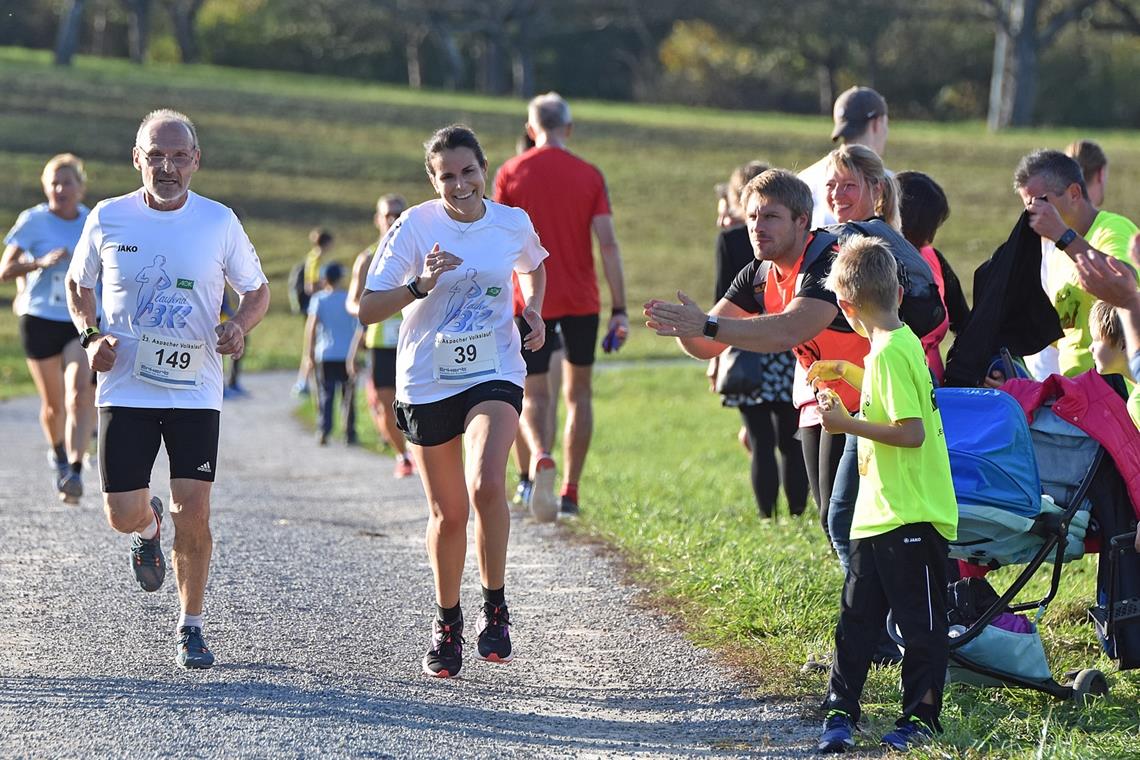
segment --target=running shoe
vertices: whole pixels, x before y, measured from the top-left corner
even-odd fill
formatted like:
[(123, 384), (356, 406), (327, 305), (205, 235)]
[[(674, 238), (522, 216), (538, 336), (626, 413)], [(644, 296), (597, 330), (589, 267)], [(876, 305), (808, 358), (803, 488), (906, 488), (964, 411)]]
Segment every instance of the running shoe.
[(844, 752), (855, 746), (854, 736), (855, 726), (848, 713), (838, 710), (829, 711), (825, 720), (824, 729), (817, 746), (817, 752), (826, 754)]
[(528, 509), (532, 488), (532, 484), (530, 480), (524, 480), (520, 479), (512, 500), (512, 506), (523, 510)]
[(410, 458), (402, 457), (397, 456), (393, 474), (395, 478), (400, 479), (408, 477), (413, 475), (415, 471), (414, 464)]
[(502, 663), (509, 662), (512, 658), (512, 650), (510, 638), (510, 627), (509, 612), (506, 605), (496, 606), (485, 602), (482, 607), (477, 624), (478, 637), (477, 644), (477, 657), (482, 660)]
[(83, 484), (81, 474), (73, 471), (69, 467), (66, 472), (57, 483), (60, 500), (68, 504), (78, 504), (79, 500), (83, 493)]
[(556, 465), (554, 459), (548, 454), (543, 454), (536, 461), (533, 467), (531, 492), (529, 506), (530, 511), (535, 520), (539, 522), (551, 522), (557, 519), (559, 504), (554, 492), (556, 473)]
[(154, 512), (160, 531), (151, 539), (143, 539), (137, 532), (131, 535), (131, 564), (136, 580), (142, 589), (149, 592), (157, 591), (163, 583), (166, 572), (166, 564), (161, 547), (161, 525), (163, 514), (163, 504), (157, 496), (150, 499), (150, 507)]
[(906, 752), (911, 748), (929, 743), (933, 738), (933, 731), (920, 719), (912, 715), (908, 720), (899, 725), (892, 731), (882, 737), (881, 745), (893, 750)]
[(448, 626), (437, 619), (433, 621), (433, 632), (430, 648), (424, 656), (422, 663), (423, 672), (429, 676), (441, 678), (455, 677), (459, 673), (462, 663), (462, 650), (464, 642), (462, 635), (463, 624), (461, 620)]
[(208, 669), (214, 665), (214, 656), (207, 646), (202, 634), (201, 628), (194, 626), (183, 626), (178, 629), (178, 643), (176, 649), (176, 663), (185, 669)]
[(561, 497), (560, 511), (563, 516), (578, 516), (580, 510), (577, 501), (565, 495)]

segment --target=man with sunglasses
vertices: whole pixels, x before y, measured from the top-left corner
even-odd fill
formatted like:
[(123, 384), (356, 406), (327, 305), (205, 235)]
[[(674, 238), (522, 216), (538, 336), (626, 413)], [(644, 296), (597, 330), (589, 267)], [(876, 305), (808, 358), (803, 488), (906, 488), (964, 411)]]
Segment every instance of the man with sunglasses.
[[(235, 214), (226, 206), (189, 191), (201, 157), (194, 123), (181, 113), (164, 109), (147, 114), (138, 130), (131, 160), (141, 175), (142, 187), (132, 193), (100, 202), (88, 217), (67, 274), (68, 306), (93, 369), (98, 373), (99, 462), (106, 513), (112, 529), (131, 535), (130, 563), (137, 583), (147, 592), (158, 591), (166, 575), (166, 562), (161, 546), (162, 501), (150, 491), (150, 475), (161, 442), (169, 455), (171, 511), (175, 529), (172, 557), (181, 605), (175, 661), (184, 668), (210, 668), (215, 660), (202, 636), (204, 595), (212, 550), (209, 522), (211, 487), (218, 468), (219, 419), (222, 400), (222, 354), (241, 358), (245, 335), (261, 320), (269, 304), (269, 288), (256, 253)], [(233, 318), (218, 323), (226, 282), (241, 296)], [(103, 327), (96, 320), (96, 285), (102, 281)]]
[(1022, 157), (1014, 173), (1014, 187), (1029, 214), (1031, 228), (1041, 236), (1045, 288), (1060, 318), (1064, 334), (1057, 344), (1056, 367), (1039, 363), (1035, 373), (1048, 374), (1056, 371), (1072, 377), (1093, 368), (1093, 360), (1090, 349), (1089, 313), (1096, 298), (1080, 287), (1074, 262), (1077, 256), (1091, 248), (1127, 263), (1130, 238), (1138, 231), (1135, 223), (1120, 215), (1098, 209), (1091, 201), (1080, 167), (1072, 158), (1057, 150), (1039, 150)]

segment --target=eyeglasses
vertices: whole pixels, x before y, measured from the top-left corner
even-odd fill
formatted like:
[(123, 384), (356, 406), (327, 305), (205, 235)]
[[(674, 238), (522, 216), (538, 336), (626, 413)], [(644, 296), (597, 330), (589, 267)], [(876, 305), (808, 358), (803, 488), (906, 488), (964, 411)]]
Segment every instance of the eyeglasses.
[[(167, 161), (174, 167), (180, 169), (186, 168), (192, 164), (194, 160), (194, 154), (179, 153), (172, 155), (168, 155), (160, 153), (144, 153), (144, 158), (147, 164), (153, 168), (162, 168)], [(141, 152), (143, 149), (139, 146), (135, 147)]]

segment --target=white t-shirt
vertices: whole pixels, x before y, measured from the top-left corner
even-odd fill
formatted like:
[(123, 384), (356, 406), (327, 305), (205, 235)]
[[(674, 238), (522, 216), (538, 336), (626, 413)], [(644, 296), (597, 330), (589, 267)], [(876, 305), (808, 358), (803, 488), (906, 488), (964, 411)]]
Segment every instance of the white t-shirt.
[(464, 261), (457, 269), (443, 274), (426, 299), (415, 300), (404, 309), (397, 346), (396, 398), (411, 405), (429, 403), (453, 396), (485, 381), (506, 380), (523, 388), (526, 370), (521, 353), (521, 338), (513, 320), (513, 294), (512, 271), (528, 273), (536, 269), (548, 255), (524, 210), (485, 200), (486, 215), (474, 223), (462, 223), (448, 217), (440, 200), (432, 200), (408, 209), (384, 237), (370, 267), (365, 288), (375, 292), (401, 287), (421, 273), (426, 256), (436, 243)]
[(70, 259), (89, 212), (86, 206), (79, 205), (77, 218), (66, 220), (54, 214), (46, 203), (42, 203), (21, 213), (13, 227), (4, 238), (4, 245), (15, 245), (34, 258), (39, 258), (57, 248), (65, 248), (69, 255), (51, 267), (33, 270), (27, 274), (25, 287), (15, 305), (16, 313), (61, 322), (71, 322), (66, 299), (65, 277)]
[[(1053, 374), (1061, 374), (1058, 349), (1055, 344), (1051, 344), (1038, 353), (1023, 357), (1027, 368), (1032, 376), (1041, 382)], [(1050, 293), (1048, 282), (1048, 260), (1055, 250), (1055, 242), (1042, 236), (1041, 243), (1041, 278), (1042, 288), (1046, 294)]]
[(255, 290), (267, 282), (257, 255), (236, 216), (228, 207), (190, 192), (184, 206), (174, 211), (157, 211), (145, 205), (142, 188), (130, 194), (102, 201), (91, 211), (67, 273), (79, 286), (92, 289), (102, 280), (103, 331), (117, 338), (115, 366), (99, 376), (96, 406), (221, 410), (222, 400), (222, 362), (216, 348), (219, 317), (226, 281), (240, 294)]
[(829, 225), (838, 223), (828, 204), (826, 183), (830, 176), (828, 169), (828, 157), (825, 156), (799, 173), (798, 176), (811, 190), (813, 198), (813, 211), (810, 229), (817, 229)]

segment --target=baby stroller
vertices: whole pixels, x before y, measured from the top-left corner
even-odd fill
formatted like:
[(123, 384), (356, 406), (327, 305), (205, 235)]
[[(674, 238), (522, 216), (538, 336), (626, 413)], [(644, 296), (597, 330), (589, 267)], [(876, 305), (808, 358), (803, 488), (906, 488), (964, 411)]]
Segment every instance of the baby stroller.
[[(1012, 396), (999, 390), (976, 388), (940, 388), (936, 393), (946, 436), (959, 512), (958, 539), (950, 544), (950, 556), (979, 567), (1026, 565), (1000, 597), (995, 593), (961, 625), (951, 627), (949, 681), (1019, 687), (1042, 691), (1060, 699), (1084, 700), (1087, 695), (1107, 695), (1108, 685), (1103, 673), (1091, 668), (1067, 673), (1062, 683), (1053, 678), (1035, 623), (1023, 617), (1004, 627), (993, 622), (1008, 623), (1013, 614), (1038, 609), (1041, 614), (1056, 595), (1064, 563), (1082, 556), (1095, 500), (1107, 498), (1106, 485), (1122, 483), (1113, 463), (1099, 443), (1043, 405), (1035, 411), (1032, 424), (1027, 423), (1024, 411)], [(1052, 562), (1050, 586), (1043, 598), (1024, 602), (1015, 601), (1043, 564)], [(1106, 599), (1107, 610), (1121, 611), (1116, 599)], [(956, 590), (964, 581), (952, 585), (950, 607), (954, 606)], [(1122, 623), (1119, 614), (1112, 624)]]

